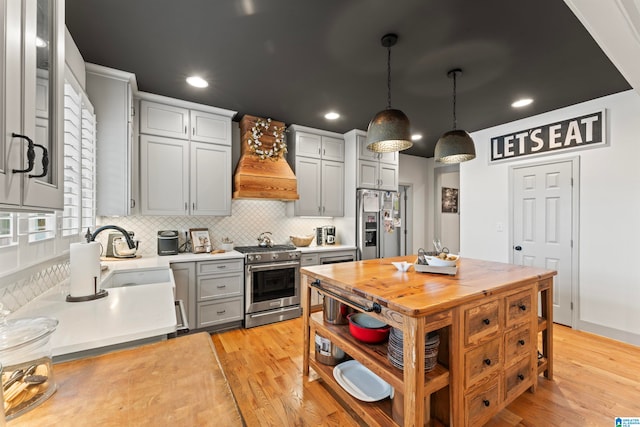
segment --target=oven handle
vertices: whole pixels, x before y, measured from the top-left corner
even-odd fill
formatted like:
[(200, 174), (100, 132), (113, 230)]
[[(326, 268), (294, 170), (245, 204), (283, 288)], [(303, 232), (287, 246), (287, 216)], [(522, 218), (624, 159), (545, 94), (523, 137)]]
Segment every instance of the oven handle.
[(320, 280), (316, 280), (312, 282), (311, 281), (310, 286), (314, 287), (329, 295), (335, 299), (347, 304), (352, 305), (357, 308), (366, 312), (370, 312), (381, 313), (382, 309), (380, 304), (376, 302), (373, 303), (372, 307), (367, 307), (361, 304), (352, 301), (338, 294), (326, 289), (321, 286)]
[(247, 271), (271, 270), (284, 268), (289, 267), (300, 267), (299, 261), (289, 261), (285, 262), (279, 262), (266, 264), (256, 265), (246, 265)]

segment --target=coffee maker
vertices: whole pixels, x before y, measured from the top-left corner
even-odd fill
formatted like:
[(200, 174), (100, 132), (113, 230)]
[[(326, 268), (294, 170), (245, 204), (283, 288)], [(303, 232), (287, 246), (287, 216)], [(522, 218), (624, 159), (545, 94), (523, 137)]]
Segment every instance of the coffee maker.
[(324, 226), (316, 228), (316, 243), (318, 246), (327, 245), (332, 245), (336, 243), (336, 231), (334, 226), (327, 225), (329, 226)]

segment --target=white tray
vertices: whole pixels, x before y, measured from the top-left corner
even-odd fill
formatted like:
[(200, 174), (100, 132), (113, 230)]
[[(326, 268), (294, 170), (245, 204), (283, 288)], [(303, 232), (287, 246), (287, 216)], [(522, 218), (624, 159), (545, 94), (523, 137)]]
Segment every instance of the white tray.
[(414, 265), (414, 271), (422, 273), (431, 273), (451, 275), (457, 275), (457, 266), (445, 267), (427, 265), (423, 264), (418, 264), (417, 261)]
[(373, 402), (389, 397), (392, 389), (391, 386), (359, 362), (355, 360), (350, 360), (334, 366), (333, 375), (337, 382), (350, 394), (357, 399), (368, 402)]

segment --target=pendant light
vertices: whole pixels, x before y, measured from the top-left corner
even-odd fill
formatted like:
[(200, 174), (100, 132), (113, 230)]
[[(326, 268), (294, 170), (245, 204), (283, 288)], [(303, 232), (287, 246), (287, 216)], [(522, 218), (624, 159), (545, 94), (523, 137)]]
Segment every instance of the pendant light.
[(474, 142), (470, 136), (466, 131), (457, 129), (456, 112), (456, 76), (462, 73), (462, 69), (453, 69), (446, 74), (453, 79), (453, 130), (444, 133), (437, 142), (434, 153), (435, 160), (438, 162), (451, 164), (455, 163), (459, 163), (473, 159), (476, 157)]
[(391, 47), (395, 45), (398, 39), (397, 34), (385, 34), (381, 40), (382, 46), (387, 48), (388, 52), (387, 68), (388, 76), (387, 80), (388, 92), (388, 104), (386, 109), (377, 113), (369, 123), (367, 133), (367, 148), (372, 151), (382, 153), (399, 151), (407, 149), (413, 145), (410, 135), (410, 125), (409, 120), (405, 114), (399, 110), (391, 108)]

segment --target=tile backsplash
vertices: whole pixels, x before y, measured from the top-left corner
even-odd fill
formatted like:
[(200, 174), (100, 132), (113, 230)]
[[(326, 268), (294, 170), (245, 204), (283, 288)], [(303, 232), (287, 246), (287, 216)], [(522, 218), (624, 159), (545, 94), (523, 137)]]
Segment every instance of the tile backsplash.
[[(333, 225), (333, 218), (311, 218), (289, 217), (286, 211), (288, 202), (260, 200), (232, 200), (232, 215), (227, 217), (197, 216), (140, 216), (118, 217), (98, 217), (98, 225), (116, 225), (135, 233), (135, 238), (140, 241), (139, 254), (144, 255), (157, 255), (157, 231), (162, 230), (178, 230), (180, 234), (180, 244), (184, 243), (185, 237), (185, 232), (192, 228), (208, 228), (210, 237), (214, 248), (219, 248), (222, 239), (226, 237), (232, 240), (235, 246), (255, 245), (259, 234), (266, 231), (272, 232), (274, 243), (279, 244), (290, 244), (289, 235), (307, 235), (314, 234), (316, 226)], [(98, 240), (105, 245), (109, 232), (105, 231), (98, 236)]]

